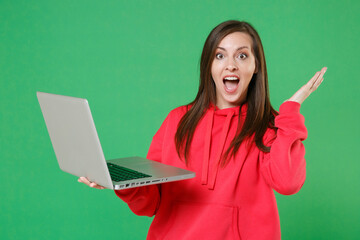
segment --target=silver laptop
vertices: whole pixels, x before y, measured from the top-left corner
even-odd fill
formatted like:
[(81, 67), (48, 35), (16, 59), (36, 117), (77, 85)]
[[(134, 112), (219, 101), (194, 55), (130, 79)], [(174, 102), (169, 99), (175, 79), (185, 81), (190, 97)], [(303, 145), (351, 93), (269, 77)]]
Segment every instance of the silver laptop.
[(79, 177), (82, 176), (86, 177), (91, 181), (110, 189), (123, 189), (167, 182), (187, 179), (195, 177), (195, 173), (187, 170), (167, 165), (154, 161), (139, 157), (132, 157), (116, 159), (106, 161), (102, 149), (88, 103), (86, 99), (71, 97), (40, 92), (37, 92), (37, 96), (60, 168), (64, 171)]

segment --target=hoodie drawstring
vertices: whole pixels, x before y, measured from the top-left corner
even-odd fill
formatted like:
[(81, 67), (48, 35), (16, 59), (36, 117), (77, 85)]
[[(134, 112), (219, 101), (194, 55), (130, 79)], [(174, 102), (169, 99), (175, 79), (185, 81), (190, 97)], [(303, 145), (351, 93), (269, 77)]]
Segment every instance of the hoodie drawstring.
[(215, 109), (212, 107), (209, 111), (210, 116), (209, 117), (208, 125), (207, 125), (205, 138), (204, 149), (204, 154), (202, 170), (202, 176), (201, 181), (202, 185), (206, 185), (208, 180), (209, 163), (210, 151), (211, 138), (213, 122), (214, 117), (214, 113)]
[(230, 126), (231, 120), (235, 113), (234, 111), (229, 111), (226, 117), (224, 125), (221, 132), (219, 145), (215, 160), (212, 165), (210, 178), (208, 183), (210, 150), (212, 130), (214, 118), (214, 113), (215, 109), (211, 108), (209, 113), (210, 113), (209, 119), (206, 131), (204, 149), (204, 155), (202, 173), (201, 183), (204, 185), (208, 185), (208, 189), (212, 190), (214, 189), (217, 175), (219, 166), (221, 161), (221, 157), (223, 152)]

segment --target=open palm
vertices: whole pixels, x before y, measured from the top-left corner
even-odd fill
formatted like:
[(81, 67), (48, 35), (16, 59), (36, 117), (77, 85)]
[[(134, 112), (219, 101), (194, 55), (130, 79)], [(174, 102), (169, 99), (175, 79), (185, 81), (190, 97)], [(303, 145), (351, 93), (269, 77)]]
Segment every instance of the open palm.
[(323, 77), (327, 69), (327, 67), (323, 67), (321, 70), (321, 71), (316, 72), (314, 76), (304, 85), (287, 101), (294, 101), (299, 103), (302, 104), (305, 99), (313, 92), (317, 89), (322, 82), (323, 81)]

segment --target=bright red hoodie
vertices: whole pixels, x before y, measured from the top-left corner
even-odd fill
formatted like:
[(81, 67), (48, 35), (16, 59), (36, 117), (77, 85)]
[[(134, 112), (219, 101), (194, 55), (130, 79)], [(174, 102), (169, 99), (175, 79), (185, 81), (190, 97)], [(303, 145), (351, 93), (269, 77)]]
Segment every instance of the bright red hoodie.
[[(279, 217), (273, 189), (284, 195), (294, 194), (299, 191), (305, 180), (306, 175), (304, 154), (305, 150), (301, 141), (307, 137), (307, 131), (304, 124), (304, 119), (300, 112), (300, 104), (295, 102), (287, 101), (280, 106), (279, 114), (275, 119), (275, 125), (278, 129), (276, 134), (274, 130), (268, 129), (264, 136), (264, 144), (272, 147), (269, 153), (261, 152), (254, 143), (243, 142), (234, 158), (224, 167), (219, 166), (219, 160), (230, 144), (236, 133), (238, 122), (239, 107), (218, 110), (210, 107), (200, 121), (195, 131), (190, 151), (188, 166), (178, 157), (174, 142), (174, 138), (179, 121), (186, 111), (186, 106), (179, 107), (171, 111), (153, 138), (147, 157), (149, 159), (196, 172), (196, 177), (192, 179), (124, 190), (115, 190), (116, 194), (129, 205), (130, 209), (137, 215), (155, 216), (149, 230), (147, 239), (165, 239), (176, 240), (180, 239), (233, 240), (241, 239), (254, 240), (269, 240), (281, 238)], [(241, 109), (241, 118), (245, 119), (247, 108), (246, 103)]]

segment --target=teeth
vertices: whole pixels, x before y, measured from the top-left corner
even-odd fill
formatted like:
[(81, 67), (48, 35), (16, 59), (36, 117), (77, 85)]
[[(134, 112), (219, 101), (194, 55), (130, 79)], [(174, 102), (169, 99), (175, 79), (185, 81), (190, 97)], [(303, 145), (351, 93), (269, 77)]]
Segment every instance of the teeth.
[(227, 77), (223, 79), (227, 80), (238, 80), (238, 78), (236, 77)]

